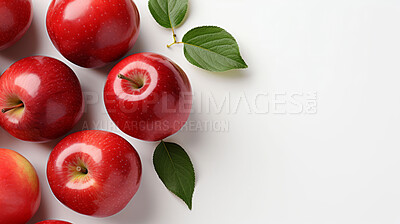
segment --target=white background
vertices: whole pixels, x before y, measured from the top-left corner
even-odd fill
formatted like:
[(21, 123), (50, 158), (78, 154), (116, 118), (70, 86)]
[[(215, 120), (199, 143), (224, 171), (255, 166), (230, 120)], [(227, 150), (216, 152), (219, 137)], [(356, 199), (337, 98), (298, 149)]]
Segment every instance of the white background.
[[(400, 146), (399, 139), (400, 115), (400, 43), (400, 2), (396, 0), (340, 0), (332, 1), (310, 0), (190, 0), (189, 14), (184, 25), (177, 29), (178, 40), (190, 29), (199, 25), (218, 25), (226, 29), (237, 39), (243, 56), (250, 68), (244, 70), (215, 74), (194, 67), (185, 60), (181, 46), (177, 45), (168, 50), (165, 46), (172, 40), (170, 31), (159, 26), (152, 18), (147, 7), (147, 0), (135, 0), (141, 14), (141, 33), (132, 53), (147, 51), (162, 53), (178, 63), (186, 72), (193, 86), (194, 96), (193, 112), (188, 121), (196, 125), (208, 121), (229, 123), (228, 130), (201, 130), (194, 127), (188, 128), (167, 139), (183, 146), (192, 158), (197, 176), (192, 212), (188, 210), (185, 204), (167, 190), (158, 178), (152, 166), (152, 154), (156, 144), (136, 140), (115, 129), (105, 111), (102, 93), (107, 74), (114, 64), (100, 69), (82, 69), (66, 61), (51, 44), (45, 29), (45, 16), (50, 0), (34, 0), (34, 21), (26, 35), (16, 45), (0, 53), (0, 70), (3, 71), (16, 60), (32, 55), (48, 55), (66, 62), (77, 74), (86, 93), (92, 96), (82, 120), (73, 131), (80, 131), (85, 123), (91, 128), (106, 129), (120, 134), (134, 145), (140, 154), (143, 165), (142, 185), (129, 205), (120, 213), (112, 217), (101, 219), (82, 216), (61, 205), (50, 191), (46, 178), (45, 171), (48, 155), (60, 139), (44, 144), (25, 143), (15, 139), (1, 129), (0, 134), (0, 147), (16, 150), (29, 159), (35, 167), (40, 178), (43, 195), (41, 207), (30, 223), (49, 218), (59, 218), (78, 224), (106, 223), (175, 224), (231, 223), (276, 224), (389, 224), (400, 223)], [(317, 111), (309, 114), (305, 108), (309, 93), (317, 93)]]

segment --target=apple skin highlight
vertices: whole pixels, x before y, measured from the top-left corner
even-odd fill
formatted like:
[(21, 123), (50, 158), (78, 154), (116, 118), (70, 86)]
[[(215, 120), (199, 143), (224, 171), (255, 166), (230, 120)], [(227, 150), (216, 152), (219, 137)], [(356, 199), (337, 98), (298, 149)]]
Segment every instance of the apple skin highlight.
[(72, 224), (72, 223), (64, 221), (58, 220), (44, 220), (46, 221), (42, 221), (35, 224)]

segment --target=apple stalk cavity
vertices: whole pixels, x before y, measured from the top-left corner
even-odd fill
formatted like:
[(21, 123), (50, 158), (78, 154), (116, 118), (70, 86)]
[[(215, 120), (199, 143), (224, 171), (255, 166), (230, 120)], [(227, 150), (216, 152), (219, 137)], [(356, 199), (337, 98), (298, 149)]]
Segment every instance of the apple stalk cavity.
[(77, 166), (76, 169), (77, 172), (84, 174), (88, 174), (88, 170), (84, 167), (81, 166)]

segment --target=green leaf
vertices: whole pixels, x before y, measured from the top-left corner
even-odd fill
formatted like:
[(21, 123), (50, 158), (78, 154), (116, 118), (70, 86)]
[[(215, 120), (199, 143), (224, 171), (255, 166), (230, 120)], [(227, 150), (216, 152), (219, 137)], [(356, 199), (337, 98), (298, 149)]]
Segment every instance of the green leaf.
[(155, 20), (162, 26), (166, 28), (172, 28), (176, 27), (182, 23), (184, 19), (187, 12), (188, 4), (188, 0), (149, 0), (148, 5), (150, 11)]
[(199, 67), (210, 71), (219, 72), (235, 69), (247, 68), (247, 65), (240, 55), (239, 47), (234, 37), (222, 28), (214, 26), (201, 26), (203, 27), (198, 27), (191, 30), (185, 34), (182, 41), (184, 45), (184, 52), (185, 56), (190, 63)]
[(156, 171), (159, 177), (167, 188), (168, 189), (184, 201), (191, 210), (192, 208), (192, 199), (195, 183), (195, 175), (193, 166), (191, 161), (188, 155), (181, 146), (174, 143), (172, 143), (161, 141), (161, 143), (157, 146), (153, 155), (153, 163)]

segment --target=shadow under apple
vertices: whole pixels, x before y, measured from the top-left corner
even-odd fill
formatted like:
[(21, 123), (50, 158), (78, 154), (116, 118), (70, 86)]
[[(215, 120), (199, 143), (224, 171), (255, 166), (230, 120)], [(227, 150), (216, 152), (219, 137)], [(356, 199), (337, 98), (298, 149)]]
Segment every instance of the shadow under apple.
[(40, 24), (38, 23), (41, 21), (37, 21), (34, 17), (32, 23), (32, 24), (22, 38), (18, 41), (12, 46), (0, 52), (0, 57), (2, 58), (6, 58), (14, 62), (23, 58), (35, 55), (37, 54), (37, 48), (38, 50), (40, 44), (39, 29)]

